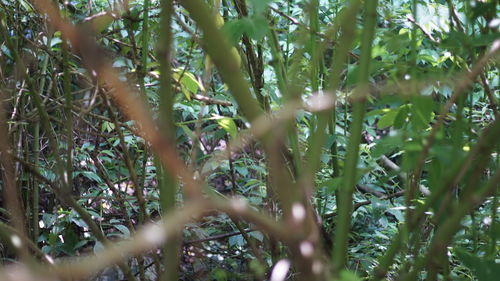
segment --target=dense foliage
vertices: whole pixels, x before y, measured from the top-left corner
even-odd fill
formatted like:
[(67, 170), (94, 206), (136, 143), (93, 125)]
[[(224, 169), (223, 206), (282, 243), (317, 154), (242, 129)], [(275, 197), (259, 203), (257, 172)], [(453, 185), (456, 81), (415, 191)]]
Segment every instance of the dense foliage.
[(358, 0), (341, 1), (205, 0), (0, 0), (0, 187), (4, 195), (0, 200), (0, 280), (481, 280), (495, 280), (500, 273), (498, 203), (500, 124), (498, 120), (500, 25), (498, 1)]

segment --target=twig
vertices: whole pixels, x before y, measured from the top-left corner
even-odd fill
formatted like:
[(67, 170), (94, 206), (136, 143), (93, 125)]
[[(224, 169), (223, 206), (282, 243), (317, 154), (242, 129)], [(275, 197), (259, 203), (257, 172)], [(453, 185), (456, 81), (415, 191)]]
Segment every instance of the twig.
[(418, 24), (412, 16), (413, 15), (407, 15), (407, 20), (412, 23), (421, 30), (428, 39), (435, 43), (439, 43), (439, 40), (435, 39), (430, 32), (425, 29), (419, 24)]
[[(193, 240), (191, 240), (183, 242), (184, 245), (187, 245), (200, 243), (217, 240), (223, 239), (242, 234), (242, 232), (240, 231), (235, 231), (233, 232), (225, 233), (217, 235), (215, 235), (204, 238)], [(257, 229), (247, 228), (249, 229), (244, 229), (245, 232), (248, 233), (256, 231), (258, 231)]]

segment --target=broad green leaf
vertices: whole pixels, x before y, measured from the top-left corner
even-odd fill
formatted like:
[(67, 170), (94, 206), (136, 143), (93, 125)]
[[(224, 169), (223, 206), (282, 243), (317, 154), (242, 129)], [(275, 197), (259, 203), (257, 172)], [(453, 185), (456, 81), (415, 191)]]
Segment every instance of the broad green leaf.
[(191, 129), (185, 125), (180, 125), (181, 128), (184, 132), (189, 138), (194, 140), (196, 138), (195, 134), (191, 131)]
[(226, 22), (223, 27), (222, 29), (223, 31), (226, 35), (232, 45), (236, 45), (245, 31), (246, 29), (245, 22), (244, 24), (243, 19), (234, 19), (236, 20), (231, 20)]
[(174, 69), (174, 73), (172, 75), (173, 78), (179, 83), (181, 87), (181, 91), (182, 91), (186, 98), (186, 99), (191, 100), (191, 95), (193, 95), (197, 94), (198, 90), (200, 90), (204, 91), (204, 87), (203, 86), (196, 78), (191, 72), (186, 71), (182, 69)]
[(125, 225), (119, 224), (113, 226), (120, 231), (125, 237), (129, 237), (130, 236), (130, 232), (128, 228)]
[(202, 85), (201, 84), (192, 73), (188, 72), (184, 72), (184, 73), (181, 79), (181, 84), (187, 88), (191, 93), (196, 94), (199, 89), (203, 90), (204, 89)]
[(90, 171), (82, 171), (81, 174), (87, 178), (95, 181), (100, 183), (101, 181), (102, 183), (102, 179), (95, 173)]
[(371, 154), (373, 158), (377, 158), (383, 155), (385, 155), (394, 152), (394, 151), (402, 146), (402, 138), (399, 134), (394, 136), (389, 136), (382, 139), (378, 141), (377, 142)]
[(335, 177), (337, 178), (332, 178), (319, 184), (319, 187), (326, 187), (326, 190), (328, 194), (333, 194), (341, 185), (342, 181), (342, 177)]
[(233, 236), (228, 239), (229, 245), (230, 246), (241, 246), (241, 247), (245, 245), (247, 243), (241, 234), (239, 235)]
[(340, 275), (338, 281), (360, 281), (363, 280), (354, 273), (350, 271), (346, 270), (342, 270), (340, 273)]
[(250, 2), (254, 10), (255, 15), (256, 14), (259, 14), (266, 10), (268, 4), (274, 1), (275, 0), (250, 0)]
[(380, 129), (384, 129), (384, 128), (392, 126), (394, 123), (395, 119), (399, 112), (399, 108), (392, 108), (394, 109), (389, 109), (391, 110), (381, 117), (377, 123), (377, 127)]
[(236, 137), (238, 130), (236, 125), (233, 119), (228, 117), (222, 117), (216, 119), (217, 123), (228, 133), (229, 133), (232, 138)]
[(262, 232), (258, 231), (248, 232), (249, 236), (250, 236), (262, 242), (264, 238), (264, 236)]
[(255, 15), (251, 17), (247, 17), (235, 20), (229, 21), (224, 25), (223, 30), (227, 35), (231, 43), (234, 45), (238, 42), (243, 33), (252, 39), (257, 40), (261, 40), (268, 32), (269, 28), (267, 20), (265, 16), (259, 15)]
[(105, 30), (114, 20), (114, 16), (109, 12), (105, 12), (91, 17), (85, 20), (84, 21), (84, 25), (90, 25), (91, 28), (94, 33), (99, 33)]
[(402, 105), (399, 110), (394, 120), (394, 124), (393, 124), (395, 129), (399, 129), (403, 128), (406, 123), (407, 123), (407, 119), (409, 114), (410, 109), (410, 105)]
[(251, 18), (250, 17), (251, 26), (250, 30), (247, 33), (249, 37), (253, 39), (258, 41), (264, 38), (264, 37), (268, 32), (269, 28), (267, 20), (265, 16), (261, 15), (256, 15)]
[(433, 117), (433, 110), (434, 106), (433, 101), (431, 97), (417, 96), (412, 98), (412, 106), (410, 111), (411, 115), (410, 120), (413, 127), (418, 130), (426, 129), (431, 121)]

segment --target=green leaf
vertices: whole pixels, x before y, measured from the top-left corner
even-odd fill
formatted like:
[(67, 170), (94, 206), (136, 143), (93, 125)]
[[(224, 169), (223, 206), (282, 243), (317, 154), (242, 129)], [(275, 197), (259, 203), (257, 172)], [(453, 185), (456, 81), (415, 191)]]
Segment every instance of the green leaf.
[(217, 123), (228, 133), (229, 133), (232, 138), (236, 137), (238, 130), (236, 125), (233, 119), (228, 117), (222, 117), (216, 119)]
[(191, 92), (194, 94), (196, 94), (199, 89), (203, 90), (203, 87), (193, 74), (189, 72), (184, 72), (180, 82), (185, 87)]
[(247, 243), (241, 234), (239, 235), (233, 236), (228, 239), (229, 245), (230, 246), (243, 246)]
[(342, 181), (342, 177), (335, 177), (337, 178), (332, 178), (328, 180), (321, 183), (320, 182), (320, 187), (321, 187), (325, 186), (328, 194), (333, 194), (341, 185)]
[(268, 32), (269, 28), (267, 20), (265, 16), (261, 15), (255, 15), (251, 17), (246, 17), (239, 19), (229, 21), (223, 25), (223, 30), (228, 37), (231, 43), (234, 45), (238, 42), (243, 33), (252, 39), (257, 40), (262, 40)]
[(487, 259), (476, 256), (469, 253), (463, 249), (457, 248), (453, 251), (459, 259), (472, 271), (479, 281), (493, 281), (497, 280), (500, 275), (500, 264), (495, 262), (495, 260), (491, 259)]
[(350, 271), (346, 270), (343, 270), (340, 272), (339, 281), (361, 281), (361, 278), (359, 277), (354, 273)]
[(87, 178), (95, 181), (99, 183), (103, 181), (102, 180), (96, 173), (89, 171), (82, 171), (81, 174), (82, 175)]
[(124, 234), (125, 237), (129, 237), (130, 236), (130, 232), (128, 228), (125, 226), (121, 224), (117, 224), (119, 225), (114, 225), (115, 228), (119, 230), (122, 234)]
[(265, 16), (261, 15), (255, 15), (250, 19), (251, 25), (251, 27), (249, 31), (247, 31), (248, 36), (253, 39), (258, 41), (264, 38), (264, 37), (268, 32), (269, 29), (267, 20)]
[(189, 138), (194, 140), (195, 138), (196, 140), (196, 136), (195, 135), (188, 126), (184, 125), (180, 125), (181, 128), (184, 132)]
[(224, 27), (223, 25), (222, 30), (226, 35), (229, 41), (232, 45), (236, 45), (245, 31), (246, 29), (245, 22), (244, 24), (243, 19), (235, 19), (237, 20), (232, 20), (225, 22)]
[(273, 0), (250, 0), (250, 2), (254, 10), (255, 15), (256, 14), (259, 14), (265, 11), (266, 8), (269, 3), (273, 2)]
[(494, 33), (488, 34), (478, 36), (471, 39), (471, 42), (472, 46), (476, 47), (487, 46), (497, 39), (500, 38), (500, 33), (498, 32)]
[(381, 117), (377, 123), (377, 127), (380, 129), (381, 129), (392, 126), (394, 123), (395, 119), (398, 114), (400, 110), (400, 108), (396, 108), (392, 109), (389, 109), (391, 110)]
[(264, 237), (265, 236), (261, 233), (263, 232), (258, 231), (248, 232), (249, 236), (250, 236), (260, 241), (261, 242), (263, 241)]
[(374, 148), (371, 153), (374, 159), (375, 158), (391, 153), (402, 145), (402, 138), (399, 134), (394, 136), (389, 136), (382, 139), (377, 142)]
[(181, 85), (181, 90), (189, 101), (191, 98), (191, 94), (197, 94), (198, 90), (200, 90), (204, 91), (204, 87), (191, 72), (186, 71), (182, 69), (174, 69), (174, 73), (172, 75), (175, 80)]
[(244, 177), (246, 177), (249, 173), (248, 169), (249, 168), (240, 166), (236, 166), (234, 167), (237, 172)]
[(410, 109), (410, 105), (402, 105), (399, 110), (394, 120), (394, 124), (393, 124), (395, 129), (401, 129), (407, 123), (407, 119), (409, 114)]
[(108, 12), (101, 14), (95, 16), (90, 19), (85, 21), (84, 24), (86, 25), (90, 24), (91, 27), (94, 33), (99, 33), (105, 30), (114, 20), (114, 18), (112, 14)]
[(413, 127), (418, 130), (426, 129), (429, 125), (429, 124), (433, 117), (433, 107), (434, 103), (431, 97), (418, 96), (412, 98), (411, 116), (410, 120)]

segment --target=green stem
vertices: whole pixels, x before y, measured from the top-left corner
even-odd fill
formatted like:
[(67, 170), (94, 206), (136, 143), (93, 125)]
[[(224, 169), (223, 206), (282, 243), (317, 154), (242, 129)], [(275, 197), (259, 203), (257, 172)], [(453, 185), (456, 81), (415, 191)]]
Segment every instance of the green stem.
[(361, 54), (359, 67), (358, 86), (353, 95), (353, 120), (351, 125), (350, 136), (347, 151), (347, 157), (345, 167), (345, 173), (343, 179), (343, 185), (339, 191), (338, 206), (338, 219), (336, 227), (335, 243), (333, 253), (334, 272), (337, 273), (346, 265), (347, 257), (347, 253), (348, 235), (350, 228), (353, 204), (352, 201), (352, 195), (355, 190), (358, 155), (364, 116), (366, 109), (366, 97), (368, 89), (368, 80), (370, 72), (370, 68), (372, 45), (375, 32), (376, 20), (377, 15), (376, 11), (378, 0), (371, 1), (365, 1), (365, 24), (361, 44)]
[(248, 83), (241, 73), (239, 60), (238, 56), (222, 32), (217, 26), (214, 12), (204, 1), (196, 0), (184, 0), (179, 3), (189, 11), (190, 15), (195, 21), (204, 34), (204, 43), (207, 43), (204, 47), (217, 67), (223, 79), (234, 96), (246, 118), (253, 121), (263, 113), (257, 101), (250, 92), (250, 88)]
[[(171, 26), (172, 16), (174, 12), (172, 0), (163, 0), (161, 3), (160, 25), (162, 29), (159, 40), (158, 51), (157, 51), (160, 64), (160, 93), (159, 112), (160, 128), (169, 139), (175, 140), (175, 130), (173, 118), (173, 113), (174, 95), (172, 87), (171, 55), (172, 41), (172, 33)], [(163, 215), (175, 208), (177, 185), (176, 176), (163, 169), (161, 164), (157, 162), (156, 167), (157, 169), (158, 183), (160, 194), (160, 205)], [(165, 244), (163, 248), (164, 262), (164, 268), (165, 270), (161, 276), (161, 280), (179, 280), (179, 267), (180, 231), (176, 236)]]

